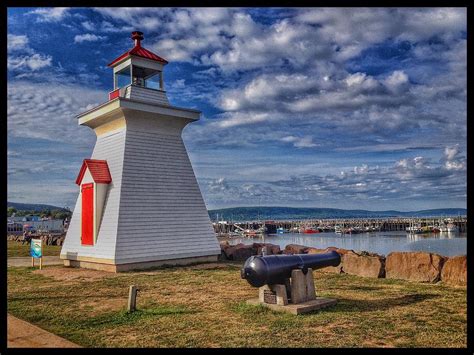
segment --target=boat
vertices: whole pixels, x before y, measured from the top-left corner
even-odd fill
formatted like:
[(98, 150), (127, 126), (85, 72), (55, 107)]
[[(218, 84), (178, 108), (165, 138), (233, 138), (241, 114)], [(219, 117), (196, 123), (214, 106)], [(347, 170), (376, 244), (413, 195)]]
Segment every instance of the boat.
[(247, 229), (243, 231), (243, 234), (247, 237), (257, 237), (260, 233), (256, 230)]
[(447, 232), (450, 233), (454, 233), (459, 231), (458, 227), (452, 223), (448, 223), (446, 226)]
[(300, 233), (309, 234), (311, 234), (320, 233), (319, 229), (311, 227), (303, 227), (300, 229)]
[(285, 229), (282, 227), (278, 227), (276, 230), (277, 235), (278, 234), (282, 234), (285, 233)]

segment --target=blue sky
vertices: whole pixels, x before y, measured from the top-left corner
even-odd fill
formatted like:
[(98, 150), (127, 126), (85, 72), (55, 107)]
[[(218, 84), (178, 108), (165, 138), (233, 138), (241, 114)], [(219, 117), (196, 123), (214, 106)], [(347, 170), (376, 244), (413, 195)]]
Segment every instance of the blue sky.
[(107, 64), (132, 46), (131, 30), (144, 31), (143, 46), (169, 61), (163, 74), (170, 104), (202, 110), (202, 120), (185, 127), (183, 137), (207, 206), (211, 209), (238, 206), (277, 206), (415, 210), (466, 206), (466, 9), (462, 8), (353, 8), (8, 8), (8, 201), (42, 203), (73, 207), (79, 190), (74, 182), (83, 158), (90, 158), (96, 136), (88, 127), (77, 126), (76, 115), (105, 101), (112, 88), (112, 74)]

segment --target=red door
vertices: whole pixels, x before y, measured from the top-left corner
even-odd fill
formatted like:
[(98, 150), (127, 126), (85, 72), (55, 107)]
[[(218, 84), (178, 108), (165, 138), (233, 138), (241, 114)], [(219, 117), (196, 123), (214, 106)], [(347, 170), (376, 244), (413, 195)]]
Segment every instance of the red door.
[(94, 245), (93, 237), (94, 217), (93, 219), (94, 211), (93, 197), (94, 193), (93, 183), (82, 184), (82, 228), (81, 245)]

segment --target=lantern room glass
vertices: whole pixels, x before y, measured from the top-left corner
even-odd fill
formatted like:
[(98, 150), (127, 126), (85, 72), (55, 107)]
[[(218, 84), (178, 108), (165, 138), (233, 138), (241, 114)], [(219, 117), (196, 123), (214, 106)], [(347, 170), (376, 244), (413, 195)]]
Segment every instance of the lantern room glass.
[(135, 85), (152, 89), (158, 90), (162, 89), (161, 72), (155, 69), (145, 68), (134, 65), (132, 67), (132, 85)]
[(143, 87), (155, 90), (163, 90), (163, 83), (162, 72), (155, 69), (145, 68), (134, 65), (124, 68), (115, 74), (114, 89), (122, 88), (127, 86), (131, 84), (137, 86)]
[(116, 73), (115, 72), (114, 89), (115, 89), (124, 87), (131, 84), (130, 74), (130, 66), (128, 66), (123, 69)]

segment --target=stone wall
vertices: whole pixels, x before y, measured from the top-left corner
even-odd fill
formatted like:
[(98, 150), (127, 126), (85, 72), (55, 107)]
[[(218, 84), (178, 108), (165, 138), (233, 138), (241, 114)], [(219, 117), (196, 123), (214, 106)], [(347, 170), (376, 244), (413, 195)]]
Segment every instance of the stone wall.
[(339, 253), (341, 257), (341, 264), (336, 267), (327, 267), (320, 270), (324, 272), (343, 273), (365, 277), (399, 279), (421, 282), (435, 283), (439, 281), (449, 285), (460, 286), (467, 286), (467, 260), (466, 256), (445, 257), (434, 253), (422, 252), (392, 252), (385, 256), (363, 251), (348, 250), (334, 247), (330, 247), (323, 249), (294, 244), (289, 244), (282, 250), (276, 245), (272, 244), (254, 243), (250, 245), (239, 244), (231, 247), (228, 242), (221, 242), (221, 260), (244, 260), (253, 255), (260, 255), (263, 247), (267, 246), (267, 255), (284, 254), (314, 254), (323, 253), (333, 250)]

